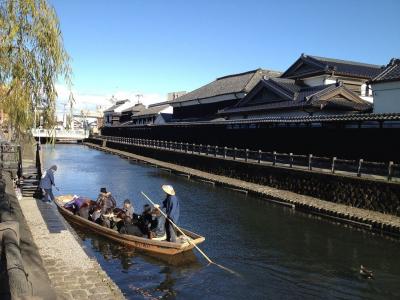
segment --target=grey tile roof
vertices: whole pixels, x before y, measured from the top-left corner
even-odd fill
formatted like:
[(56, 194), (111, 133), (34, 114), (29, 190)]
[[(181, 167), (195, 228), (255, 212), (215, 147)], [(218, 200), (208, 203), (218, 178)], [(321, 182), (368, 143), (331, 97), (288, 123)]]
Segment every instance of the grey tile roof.
[[(371, 104), (368, 102), (360, 98), (342, 85), (342, 83), (326, 85), (321, 85), (312, 87), (297, 85), (294, 79), (278, 78), (266, 78), (261, 80), (259, 84), (255, 87), (253, 92), (250, 93), (235, 105), (218, 111), (220, 115), (229, 115), (229, 114), (271, 110), (304, 107), (320, 107), (321, 105), (325, 107), (340, 107), (351, 110), (366, 111), (371, 109)], [(278, 95), (277, 101), (252, 104), (252, 100), (258, 91), (264, 87)], [(343, 89), (346, 93), (350, 93), (350, 97), (354, 100), (348, 100), (333, 96), (329, 101), (321, 100), (321, 97), (337, 89)]]
[(170, 106), (169, 104), (163, 104), (165, 105), (154, 106), (148, 107), (148, 108), (134, 114), (133, 114), (132, 118), (137, 118), (147, 116), (151, 116), (156, 115), (162, 111)]
[(374, 78), (371, 81), (371, 83), (385, 82), (390, 81), (400, 81), (400, 59), (393, 58), (386, 67), (383, 71)]
[[(332, 72), (337, 75), (341, 75), (366, 79), (371, 79), (378, 75), (383, 69), (383, 66), (358, 62), (336, 59), (329, 58), (317, 56), (309, 55), (302, 54), (299, 59), (282, 74), (282, 77), (295, 78), (301, 78), (318, 74), (331, 74)], [(308, 70), (304, 72), (296, 72), (296, 66), (301, 62), (313, 67)]]
[(123, 110), (122, 109), (122, 113), (131, 112), (138, 112), (146, 108), (143, 104), (139, 103), (140, 104), (136, 104)]
[(226, 125), (247, 124), (279, 123), (302, 123), (325, 122), (359, 122), (368, 121), (374, 122), (391, 121), (400, 122), (400, 113), (383, 113), (379, 114), (371, 113), (351, 113), (347, 114), (327, 115), (308, 116), (280, 117), (273, 116), (273, 117), (252, 118), (236, 120), (217, 120), (207, 121), (185, 122), (172, 122), (160, 125), (151, 125), (154, 126), (182, 126), (184, 127), (191, 126)]
[(193, 100), (209, 98), (216, 96), (243, 92), (247, 93), (256, 85), (263, 76), (277, 77), (281, 74), (280, 72), (260, 69), (254, 70), (238, 74), (230, 75), (218, 78), (214, 81), (205, 85), (182, 96), (172, 101), (171, 103), (176, 103), (188, 101)]

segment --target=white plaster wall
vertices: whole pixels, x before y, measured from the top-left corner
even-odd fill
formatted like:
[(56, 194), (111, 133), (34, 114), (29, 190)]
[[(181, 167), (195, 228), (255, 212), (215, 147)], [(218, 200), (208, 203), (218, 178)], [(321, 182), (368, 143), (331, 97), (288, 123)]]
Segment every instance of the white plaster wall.
[(115, 109), (114, 108), (114, 112), (119, 112), (119, 113), (128, 108), (132, 106), (132, 103), (129, 101), (128, 101), (123, 104), (119, 106)]
[(325, 76), (320, 76), (316, 77), (313, 77), (304, 79), (303, 82), (307, 85), (311, 87), (315, 86), (324, 85), (325, 83)]
[(324, 83), (326, 85), (332, 84), (336, 83), (336, 79), (334, 78), (325, 78)]
[(377, 83), (372, 85), (373, 94), (374, 100), (374, 113), (400, 113), (400, 81), (395, 82)]

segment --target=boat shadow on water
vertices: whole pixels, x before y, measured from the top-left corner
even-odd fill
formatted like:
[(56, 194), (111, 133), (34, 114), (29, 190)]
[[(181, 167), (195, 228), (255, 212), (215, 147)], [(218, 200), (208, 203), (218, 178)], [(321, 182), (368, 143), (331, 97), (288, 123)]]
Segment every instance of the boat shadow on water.
[(196, 255), (191, 251), (182, 252), (173, 256), (149, 252), (115, 242), (105, 237), (95, 234), (89, 229), (85, 229), (73, 223), (70, 223), (82, 241), (90, 241), (92, 249), (102, 254), (103, 258), (107, 261), (113, 259), (119, 259), (124, 270), (128, 270), (132, 262), (132, 258), (138, 256), (145, 260), (145, 261), (154, 265), (160, 265), (161, 262), (170, 266), (183, 267), (188, 266), (192, 269), (197, 267), (201, 269), (201, 264), (198, 260)]

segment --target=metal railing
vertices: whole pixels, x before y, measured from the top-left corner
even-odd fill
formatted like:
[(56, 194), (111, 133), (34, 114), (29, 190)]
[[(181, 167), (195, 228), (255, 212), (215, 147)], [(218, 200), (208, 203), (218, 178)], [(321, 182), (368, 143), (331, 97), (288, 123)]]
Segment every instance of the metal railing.
[(384, 177), (388, 182), (395, 178), (400, 179), (400, 165), (392, 161), (388, 162), (369, 162), (362, 159), (356, 160), (348, 160), (335, 157), (319, 157), (312, 154), (306, 155), (302, 155), (290, 153), (279, 153), (275, 151), (269, 152), (258, 150), (243, 149), (224, 147), (213, 145), (208, 145), (162, 140), (143, 139), (111, 136), (101, 136), (97, 137), (103, 140), (125, 144), (179, 152), (196, 155), (212, 156), (217, 158), (252, 163), (271, 165), (306, 170), (315, 170), (332, 173), (340, 173), (359, 177), (366, 176)]

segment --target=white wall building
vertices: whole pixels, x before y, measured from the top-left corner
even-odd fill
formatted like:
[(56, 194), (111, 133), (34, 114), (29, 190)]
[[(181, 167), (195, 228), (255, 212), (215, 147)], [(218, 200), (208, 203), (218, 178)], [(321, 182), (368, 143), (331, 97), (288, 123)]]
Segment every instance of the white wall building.
[(104, 122), (103, 126), (107, 126), (118, 125), (119, 121), (122, 111), (132, 106), (132, 104), (129, 99), (125, 99), (127, 100), (118, 100), (114, 105), (109, 108), (105, 110), (103, 115), (104, 117)]
[(371, 81), (372, 88), (373, 92), (374, 102), (374, 113), (400, 113), (400, 59), (392, 59), (383, 71), (373, 79)]

